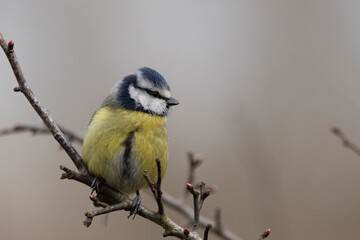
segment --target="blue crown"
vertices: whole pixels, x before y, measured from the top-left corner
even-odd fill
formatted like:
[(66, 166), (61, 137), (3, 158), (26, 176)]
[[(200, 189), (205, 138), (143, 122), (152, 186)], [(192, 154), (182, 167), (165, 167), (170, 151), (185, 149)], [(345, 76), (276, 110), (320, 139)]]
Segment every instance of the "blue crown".
[(158, 72), (152, 69), (147, 67), (144, 67), (139, 69), (139, 71), (141, 71), (144, 77), (145, 78), (154, 84), (156, 87), (160, 88), (164, 88), (168, 90), (170, 90), (170, 88), (164, 77)]

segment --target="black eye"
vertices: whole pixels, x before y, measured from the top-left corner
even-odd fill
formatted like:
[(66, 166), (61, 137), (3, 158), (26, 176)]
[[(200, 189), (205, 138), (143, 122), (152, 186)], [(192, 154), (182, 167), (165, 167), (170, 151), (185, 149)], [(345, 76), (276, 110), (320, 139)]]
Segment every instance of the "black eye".
[(146, 89), (146, 92), (150, 95), (157, 98), (160, 98), (160, 96), (159, 92), (150, 90), (148, 89)]

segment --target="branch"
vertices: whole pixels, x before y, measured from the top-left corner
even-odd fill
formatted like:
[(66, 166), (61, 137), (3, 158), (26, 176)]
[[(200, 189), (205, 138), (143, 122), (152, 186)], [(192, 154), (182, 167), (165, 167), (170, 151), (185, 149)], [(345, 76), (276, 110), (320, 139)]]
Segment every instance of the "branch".
[[(79, 172), (76, 172), (64, 166), (60, 166), (61, 170), (65, 172), (61, 175), (61, 179), (71, 179), (82, 183), (90, 187), (95, 177), (90, 175), (82, 161), (81, 157), (73, 147), (68, 139), (65, 138), (65, 135), (76, 141), (82, 142), (82, 139), (78, 137), (69, 131), (62, 131), (52, 118), (49, 113), (40, 103), (28, 85), (24, 77), (14, 51), (14, 44), (12, 40), (7, 44), (0, 32), (0, 45), (7, 57), (12, 68), (19, 86), (14, 88), (14, 92), (22, 92), (37, 113), (43, 121), (47, 128), (53, 136), (59, 143), (71, 159)], [(182, 228), (165, 215), (162, 200), (166, 203), (179, 211), (190, 219), (191, 209), (174, 198), (166, 194), (161, 191), (161, 173), (158, 177), (157, 184), (153, 183), (155, 190), (159, 210), (157, 212), (149, 210), (144, 206), (141, 206), (138, 212), (139, 215), (159, 225), (165, 230), (164, 237), (169, 236), (173, 236), (181, 239), (202, 240), (196, 232), (191, 232), (186, 228)], [(89, 226), (95, 216), (114, 211), (119, 210), (131, 211), (131, 201), (129, 197), (106, 185), (102, 184), (100, 188), (100, 193), (95, 197), (91, 195), (90, 198), (96, 205), (104, 207), (102, 209), (89, 212), (86, 213), (86, 219), (84, 223)], [(30, 131), (35, 134), (40, 133), (45, 133), (45, 128), (35, 128), (25, 125), (16, 128), (0, 131), (2, 135), (23, 131)], [(220, 231), (214, 229), (213, 231), (221, 237), (225, 239), (241, 239), (226, 229)], [(203, 217), (198, 214), (197, 219), (197, 225), (203, 226), (206, 227), (204, 236), (207, 238), (210, 227), (205, 226), (211, 221)], [(197, 204), (200, 212), (205, 196), (209, 190), (200, 185), (200, 199)], [(203, 159), (195, 161), (195, 165), (199, 165)], [(193, 181), (193, 175), (189, 176), (189, 180)], [(158, 172), (161, 172), (161, 168), (158, 164)]]
[(356, 145), (350, 140), (348, 138), (341, 130), (340, 128), (336, 126), (332, 126), (331, 129), (332, 132), (341, 139), (344, 146), (350, 149), (355, 153), (360, 156), (360, 147), (359, 147)]
[[(144, 207), (140, 207), (140, 208), (137, 214), (163, 227), (166, 230), (163, 234), (164, 237), (168, 236), (172, 236), (176, 237), (180, 239), (184, 239), (186, 238), (192, 240), (202, 240), (197, 234), (190, 232), (186, 229), (182, 228), (165, 215), (161, 215)], [(111, 205), (101, 209), (91, 211), (85, 213), (86, 218), (84, 222), (84, 226), (90, 226), (94, 217), (100, 215), (120, 210), (131, 211), (132, 207), (132, 204), (130, 200), (129, 200), (113, 205)]]
[[(96, 197), (90, 196), (91, 200), (95, 202), (96, 205), (103, 206), (104, 208), (86, 212), (85, 214), (86, 218), (83, 224), (88, 227), (90, 226), (92, 222), (94, 217), (100, 215), (120, 210), (128, 211), (132, 211), (132, 201), (125, 195), (118, 192), (117, 190), (113, 189), (105, 184), (100, 185), (100, 193)], [(172, 236), (176, 237), (180, 239), (201, 240), (201, 239), (196, 233), (190, 232), (185, 228), (181, 227), (168, 217), (164, 214), (162, 215), (157, 212), (149, 210), (146, 206), (141, 206), (137, 214), (161, 226), (165, 231), (163, 235), (166, 236)], [(93, 182), (94, 178), (88, 174), (79, 173), (72, 170), (66, 167), (62, 166), (59, 168), (65, 172), (61, 175), (61, 179), (69, 179), (77, 181), (82, 183), (90, 187), (92, 182)]]
[(160, 159), (158, 158), (156, 159), (157, 169), (157, 176), (158, 176), (156, 184), (151, 180), (148, 174), (148, 171), (146, 170), (145, 169), (144, 176), (153, 194), (158, 206), (158, 212), (160, 215), (164, 215), (164, 208), (162, 198), (161, 181), (161, 166)]
[(85, 166), (82, 162), (81, 157), (66, 138), (55, 122), (50, 115), (48, 111), (43, 107), (34, 94), (28, 85), (25, 79), (21, 69), (14, 51), (14, 42), (10, 41), (8, 45), (0, 32), (0, 45), (5, 53), (12, 68), (17, 81), (19, 86), (14, 88), (14, 92), (22, 92), (34, 109), (38, 114), (54, 137), (59, 143), (66, 152), (80, 172), (88, 172)]
[[(216, 208), (215, 217), (215, 223), (209, 219), (204, 217), (199, 214), (198, 225), (202, 227), (206, 228), (208, 223), (216, 226), (210, 230), (215, 233), (220, 237), (227, 240), (240, 240), (240, 238), (229, 230), (224, 228), (221, 219), (221, 210)], [(164, 193), (163, 198), (164, 203), (178, 211), (190, 221), (194, 221), (194, 218), (199, 210), (195, 209), (197, 204), (195, 199), (193, 199), (194, 203), (194, 208), (193, 210), (184, 204), (185, 197), (189, 191), (187, 187), (185, 190), (186, 192), (183, 196), (182, 202), (168, 194)], [(203, 162), (203, 158), (201, 154), (195, 155), (191, 152), (188, 152), (189, 167), (189, 171), (188, 178), (190, 185), (194, 182), (196, 170), (199, 165)], [(206, 186), (202, 181), (200, 184), (196, 184), (194, 188), (199, 188), (203, 191), (209, 191), (209, 194), (214, 193), (218, 190), (218, 186)]]
[[(214, 233), (220, 237), (226, 240), (242, 240), (229, 230), (222, 227), (221, 218), (221, 210), (216, 208), (215, 215), (215, 221), (200, 215), (199, 220), (199, 226), (205, 228), (209, 223), (215, 226), (209, 230)], [(193, 221), (193, 209), (192, 209), (186, 205), (180, 200), (163, 191), (162, 198), (163, 203), (172, 208), (181, 214), (190, 221)], [(48, 129), (35, 126), (27, 125), (17, 125), (20, 126), (28, 126), (25, 128), (21, 127), (22, 131), (12, 130), (18, 126), (15, 126), (14, 128), (1, 130), (0, 135), (12, 134), (19, 132), (33, 131), (30, 129), (36, 129), (36, 133), (50, 134)], [(64, 176), (60, 177), (63, 179), (67, 178), (76, 180), (90, 186), (94, 178), (87, 180), (88, 176), (84, 176), (80, 177), (77, 173), (67, 169), (71, 172), (69, 174), (73, 176)], [(211, 193), (217, 192), (217, 186), (208, 186), (206, 185), (205, 189), (209, 189)], [(69, 130), (62, 127), (61, 128), (65, 135), (76, 135)], [(94, 201), (96, 207), (97, 205), (102, 206), (98, 200)], [(61, 166), (60, 168), (65, 171), (66, 167)], [(196, 183), (195, 187), (199, 187), (201, 185)], [(195, 172), (193, 172), (193, 177), (195, 177)], [(89, 181), (90, 185), (86, 183)], [(113, 201), (114, 204), (117, 201)], [(148, 179), (152, 182), (150, 178)], [(85, 177), (85, 181), (83, 177)], [(187, 189), (184, 190), (188, 191)]]
[[(18, 133), (26, 132), (30, 132), (35, 135), (38, 134), (49, 134), (51, 133), (47, 127), (45, 126), (41, 126), (22, 124), (18, 124), (11, 128), (5, 128), (0, 130), (0, 136), (3, 136)], [(60, 127), (60, 129), (69, 140), (71, 142), (77, 142), (81, 145), (83, 143), (83, 139), (79, 136), (72, 132), (62, 127)]]
[[(19, 86), (14, 88), (14, 92), (22, 92), (37, 113), (41, 118), (53, 136), (67, 153), (79, 171), (78, 173), (63, 166), (59, 167), (64, 171), (60, 179), (72, 179), (90, 186), (94, 179), (94, 177), (89, 174), (80, 156), (70, 143), (65, 137), (63, 133), (54, 121), (47, 110), (42, 106), (28, 85), (24, 77), (14, 51), (14, 44), (12, 40), (7, 44), (0, 32), (0, 45), (4, 51), (9, 61), (14, 73)], [(151, 211), (144, 207), (140, 207), (138, 214), (141, 216), (161, 226), (165, 229), (164, 236), (174, 236), (182, 239), (187, 238), (193, 240), (200, 240), (201, 238), (196, 234), (192, 233), (187, 230), (182, 228), (166, 216), (161, 215), (156, 212)], [(110, 206), (97, 211), (88, 212), (86, 215), (87, 216), (86, 225), (90, 225), (94, 216), (108, 212), (122, 209), (128, 211), (130, 211), (129, 207), (131, 203), (127, 196), (103, 184), (100, 189), (102, 193), (98, 196), (101, 202), (104, 199)]]

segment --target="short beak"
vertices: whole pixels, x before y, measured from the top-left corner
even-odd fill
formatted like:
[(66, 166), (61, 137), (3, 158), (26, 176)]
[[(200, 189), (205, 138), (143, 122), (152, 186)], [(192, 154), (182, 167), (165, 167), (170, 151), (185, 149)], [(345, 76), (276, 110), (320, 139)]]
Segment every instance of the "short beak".
[(175, 98), (169, 97), (171, 98), (167, 99), (167, 105), (169, 106), (178, 105), (179, 103)]

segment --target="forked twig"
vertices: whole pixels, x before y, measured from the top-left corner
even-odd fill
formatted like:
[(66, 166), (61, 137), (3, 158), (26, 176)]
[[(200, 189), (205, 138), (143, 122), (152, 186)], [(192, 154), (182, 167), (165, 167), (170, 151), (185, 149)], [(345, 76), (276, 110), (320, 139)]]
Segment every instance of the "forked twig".
[(200, 186), (200, 190), (195, 189), (189, 182), (187, 185), (187, 189), (193, 196), (194, 212), (193, 231), (195, 231), (198, 229), (199, 225), (200, 215), (200, 211), (202, 207), (204, 200), (210, 195), (210, 191), (208, 190), (202, 190), (205, 188), (205, 184), (203, 181)]

